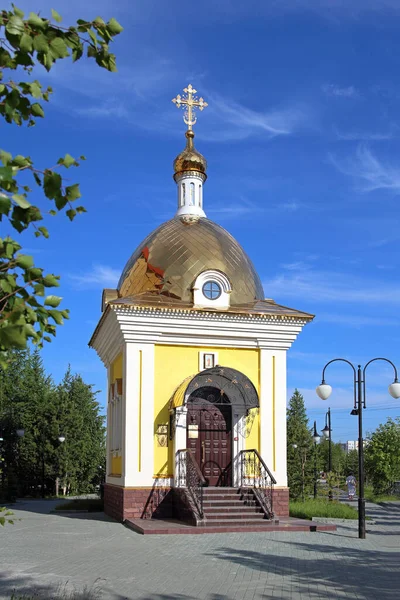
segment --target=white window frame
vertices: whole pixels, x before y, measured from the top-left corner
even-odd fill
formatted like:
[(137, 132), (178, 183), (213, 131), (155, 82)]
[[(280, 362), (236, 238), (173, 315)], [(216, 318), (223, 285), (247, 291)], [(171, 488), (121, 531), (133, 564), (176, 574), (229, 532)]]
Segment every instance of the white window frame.
[[(193, 289), (193, 302), (195, 307), (202, 308), (212, 308), (218, 310), (227, 310), (230, 306), (230, 296), (232, 289), (230, 282), (226, 275), (220, 271), (214, 270), (208, 270), (201, 273), (197, 278), (192, 289)], [(219, 297), (213, 300), (206, 297), (203, 292), (203, 285), (209, 282), (214, 282), (220, 287), (221, 293)]]

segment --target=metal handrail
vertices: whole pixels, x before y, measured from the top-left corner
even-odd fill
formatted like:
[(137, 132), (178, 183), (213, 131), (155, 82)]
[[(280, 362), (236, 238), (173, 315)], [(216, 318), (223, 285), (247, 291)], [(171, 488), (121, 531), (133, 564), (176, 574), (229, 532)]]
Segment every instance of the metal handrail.
[(249, 487), (253, 489), (254, 493), (262, 508), (267, 518), (271, 519), (274, 517), (273, 508), (273, 485), (277, 483), (274, 477), (259, 453), (255, 448), (248, 450), (243, 450), (239, 452), (239, 459), (240, 487), (244, 488)]
[(181, 471), (179, 475), (179, 481), (184, 481), (185, 486), (188, 490), (192, 500), (194, 503), (199, 516), (202, 520), (204, 518), (203, 507), (203, 488), (206, 484), (206, 481), (194, 456), (191, 449), (182, 449), (177, 451), (177, 458), (180, 471), (184, 469), (184, 477)]

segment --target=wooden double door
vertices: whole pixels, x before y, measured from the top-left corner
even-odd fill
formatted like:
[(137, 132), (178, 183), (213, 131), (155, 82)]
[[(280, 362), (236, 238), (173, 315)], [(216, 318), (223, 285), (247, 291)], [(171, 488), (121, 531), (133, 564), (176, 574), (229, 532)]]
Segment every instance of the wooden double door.
[(220, 391), (214, 388), (203, 387), (190, 396), (188, 402), (187, 425), (187, 448), (191, 449), (207, 483), (211, 486), (232, 486), (232, 407), (227, 397), (221, 397)]

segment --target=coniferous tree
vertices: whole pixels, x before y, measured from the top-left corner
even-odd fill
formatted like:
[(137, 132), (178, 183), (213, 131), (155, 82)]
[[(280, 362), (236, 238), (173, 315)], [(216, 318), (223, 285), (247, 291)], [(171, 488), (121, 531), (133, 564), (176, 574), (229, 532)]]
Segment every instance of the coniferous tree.
[[(91, 385), (85, 383), (80, 375), (73, 375), (69, 368), (62, 381), (57, 387), (45, 371), (39, 352), (15, 351), (8, 369), (0, 370), (0, 437), (4, 439), (0, 443), (1, 472), (2, 491), (0, 497), (14, 497), (18, 495), (49, 495), (55, 492), (57, 479), (61, 480), (62, 487), (74, 493), (91, 492), (102, 479), (105, 468), (105, 437), (104, 418), (100, 413), (100, 408)], [(16, 431), (24, 428), (24, 437), (18, 437)], [(66, 439), (62, 444), (58, 439), (62, 437)]]
[(312, 435), (307, 416), (304, 403), (304, 399), (301, 393), (296, 389), (289, 401), (289, 407), (287, 411), (287, 458), (288, 482), (291, 497), (304, 499), (311, 492), (313, 483), (314, 471), (314, 454), (315, 450)]

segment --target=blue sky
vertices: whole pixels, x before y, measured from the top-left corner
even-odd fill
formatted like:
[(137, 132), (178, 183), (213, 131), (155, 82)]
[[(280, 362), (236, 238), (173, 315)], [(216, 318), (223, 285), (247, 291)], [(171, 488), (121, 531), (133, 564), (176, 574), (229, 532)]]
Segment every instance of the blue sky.
[[(41, 80), (56, 90), (44, 121), (32, 129), (3, 128), (2, 146), (15, 153), (30, 154), (39, 167), (50, 166), (64, 153), (88, 156), (80, 169), (68, 174), (72, 181), (80, 181), (87, 213), (71, 224), (64, 218), (51, 219), (51, 240), (35, 240), (25, 235), (25, 245), (34, 251), (37, 264), (63, 276), (61, 291), (72, 318), (58, 333), (56, 340), (43, 351), (46, 366), (58, 381), (69, 364), (102, 391), (106, 385), (103, 364), (87, 344), (99, 316), (102, 287), (114, 287), (127, 259), (147, 233), (176, 212), (176, 193), (171, 164), (184, 145), (182, 114), (170, 102), (190, 81), (210, 104), (197, 120), (196, 145), (208, 160), (208, 179), (204, 193), (205, 213), (233, 233), (252, 258), (263, 282), (265, 295), (281, 303), (316, 314), (316, 320), (306, 327), (288, 354), (288, 391), (297, 386), (304, 395), (310, 416), (322, 429), (327, 405), (316, 397), (314, 389), (320, 381), (322, 366), (337, 355), (363, 364), (375, 356), (385, 356), (400, 365), (399, 269), (400, 119), (400, 3), (396, 0), (276, 0), (272, 2), (225, 0), (190, 3), (155, 0), (86, 0), (82, 9), (78, 0), (57, 4), (55, 0), (25, 0), (16, 4), (25, 10), (41, 10), (45, 17), (54, 6), (68, 24), (75, 18), (116, 17), (126, 29), (114, 45), (119, 70), (117, 75), (102, 71), (90, 62), (57, 64), (52, 73), (38, 72)], [(349, 415), (352, 403), (352, 375), (348, 366), (332, 366), (326, 377), (335, 388), (331, 399), (333, 439), (343, 441), (357, 438), (357, 421)], [(369, 367), (366, 431), (400, 412), (400, 402), (392, 400), (386, 389), (393, 379), (391, 369), (380, 363)]]

